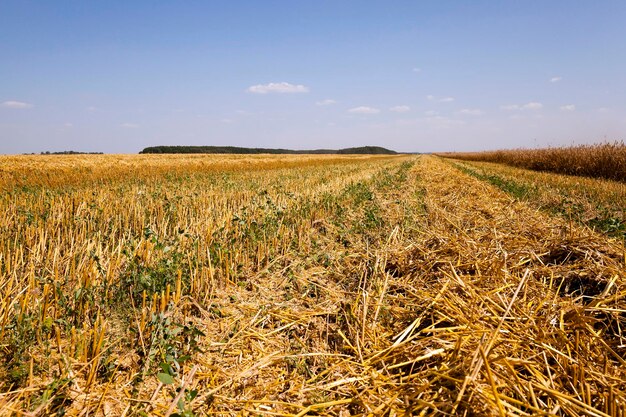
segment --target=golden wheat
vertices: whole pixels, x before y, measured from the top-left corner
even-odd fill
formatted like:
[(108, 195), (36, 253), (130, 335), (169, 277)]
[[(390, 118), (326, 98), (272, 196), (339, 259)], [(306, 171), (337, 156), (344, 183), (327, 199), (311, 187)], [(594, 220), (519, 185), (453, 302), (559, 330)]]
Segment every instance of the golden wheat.
[(626, 181), (626, 145), (622, 142), (615, 142), (611, 143), (602, 143), (590, 145), (580, 145), (568, 147), (559, 147), (540, 149), (527, 149), (505, 150), (465, 153), (442, 153), (438, 155), (445, 157), (470, 161), (480, 161), (500, 163), (538, 171), (545, 171), (563, 174), (584, 176), (622, 181)]

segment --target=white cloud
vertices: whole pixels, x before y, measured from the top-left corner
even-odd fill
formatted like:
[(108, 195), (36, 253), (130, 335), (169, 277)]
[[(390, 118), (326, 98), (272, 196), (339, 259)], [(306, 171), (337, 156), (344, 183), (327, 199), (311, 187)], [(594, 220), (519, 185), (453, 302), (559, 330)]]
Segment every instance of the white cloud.
[(32, 104), (24, 102), (18, 101), (9, 100), (2, 103), (2, 106), (7, 108), (16, 109), (26, 109), (31, 108), (34, 106)]
[(522, 110), (538, 110), (542, 108), (543, 108), (543, 104), (538, 102), (530, 102), (526, 104), (525, 104), (522, 106), (521, 107)]
[(138, 126), (140, 125), (133, 123), (124, 123), (120, 125), (121, 127), (126, 128), (132, 129), (140, 127)]
[(421, 68), (417, 67), (415, 67), (411, 70), (416, 73), (420, 73), (421, 72)]
[(560, 76), (555, 76), (550, 79), (551, 84), (552, 83), (555, 83), (561, 81), (562, 79), (562, 77)]
[(501, 109), (510, 111), (513, 110), (538, 110), (542, 108), (543, 108), (543, 104), (538, 102), (531, 102), (521, 105), (516, 104), (512, 104), (500, 106)]
[(453, 97), (448, 97), (438, 98), (433, 95), (428, 95), (426, 96), (427, 100), (432, 101), (436, 100), (436, 101), (444, 103), (451, 102), (452, 102), (456, 99)]
[(233, 119), (225, 118), (220, 120), (222, 124), (223, 123), (226, 124), (230, 124), (234, 123), (234, 120)]
[(483, 114), (483, 111), (479, 109), (463, 109), (459, 111), (460, 114), (476, 116), (479, 116)]
[(406, 105), (398, 105), (400, 106), (395, 106), (390, 108), (389, 110), (393, 112), (400, 113), (405, 113), (410, 111), (410, 107)]
[(600, 107), (602, 108), (598, 108), (597, 111), (601, 113), (607, 113), (611, 111), (611, 109), (607, 107)]
[(279, 82), (281, 83), (276, 83), (260, 84), (251, 86), (246, 90), (250, 93), (260, 94), (275, 93), (309, 93), (309, 88), (303, 85), (296, 85), (285, 82)]
[(352, 108), (348, 110), (349, 113), (358, 114), (376, 114), (381, 113), (379, 109), (366, 106), (360, 106), (358, 107)]
[(72, 128), (74, 126), (73, 124), (68, 122), (69, 123), (65, 123), (64, 126), (64, 127), (68, 128)]
[(429, 110), (431, 111), (426, 111), (424, 114), (427, 116), (435, 116), (439, 114), (437, 111)]
[(576, 108), (577, 107), (573, 104), (569, 104), (560, 107), (560, 110), (565, 111), (574, 111)]
[(332, 99), (324, 99), (326, 100), (317, 101), (315, 104), (318, 106), (326, 106), (336, 104), (336, 101)]

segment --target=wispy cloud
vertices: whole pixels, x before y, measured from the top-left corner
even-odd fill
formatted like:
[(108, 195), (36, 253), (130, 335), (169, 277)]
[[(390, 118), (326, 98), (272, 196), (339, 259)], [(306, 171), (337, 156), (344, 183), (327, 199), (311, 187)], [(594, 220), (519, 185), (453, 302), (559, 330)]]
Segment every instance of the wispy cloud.
[(521, 107), (522, 110), (538, 110), (542, 108), (543, 108), (543, 104), (538, 102), (530, 102), (526, 104), (525, 104), (522, 106)]
[(416, 73), (420, 73), (421, 72), (421, 68), (417, 67), (415, 67), (411, 70)]
[(459, 111), (460, 114), (466, 115), (479, 116), (483, 114), (483, 111), (479, 109), (467, 109), (467, 108)]
[(296, 85), (285, 82), (276, 83), (260, 84), (251, 86), (246, 90), (250, 93), (258, 94), (279, 93), (309, 93), (309, 88), (303, 85)]
[(8, 100), (10, 101), (5, 101), (2, 103), (2, 107), (14, 109), (28, 109), (33, 107), (33, 105), (29, 103), (18, 101)]
[(528, 102), (530, 103), (523, 104), (521, 105), (517, 104), (513, 104), (503, 105), (499, 107), (503, 110), (511, 111), (514, 110), (538, 110), (542, 108), (543, 108), (543, 104), (538, 102)]
[(430, 101), (436, 101), (444, 103), (452, 102), (456, 100), (455, 99), (454, 97), (445, 97), (439, 98), (433, 95), (427, 95), (426, 98)]
[(551, 84), (552, 83), (555, 83), (561, 81), (562, 79), (562, 77), (560, 76), (555, 76), (550, 79)]
[(399, 105), (397, 106), (391, 107), (389, 110), (392, 112), (401, 113), (405, 113), (410, 111), (410, 107), (406, 105)]
[(573, 104), (569, 104), (560, 107), (560, 110), (565, 111), (574, 111), (576, 110), (576, 106)]
[(336, 101), (332, 99), (324, 99), (326, 100), (317, 101), (315, 104), (318, 106), (327, 106), (331, 105), (336, 104)]
[(358, 114), (376, 114), (380, 113), (380, 110), (376, 108), (365, 106), (361, 106), (353, 108), (352, 108), (348, 110), (349, 113)]
[(72, 128), (74, 126), (73, 123), (68, 123), (70, 122), (66, 123), (63, 126), (67, 128)]
[(120, 125), (121, 127), (131, 129), (139, 128), (139, 125), (135, 123), (128, 123), (128, 122)]
[(423, 113), (427, 116), (435, 116), (439, 114), (438, 112), (433, 110), (430, 110)]

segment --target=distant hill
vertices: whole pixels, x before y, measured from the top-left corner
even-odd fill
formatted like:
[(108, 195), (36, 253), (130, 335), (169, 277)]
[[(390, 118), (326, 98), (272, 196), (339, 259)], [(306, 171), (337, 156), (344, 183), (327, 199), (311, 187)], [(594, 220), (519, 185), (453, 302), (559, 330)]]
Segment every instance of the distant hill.
[(336, 150), (328, 149), (306, 150), (273, 149), (271, 148), (251, 148), (228, 146), (155, 146), (143, 149), (139, 154), (364, 154), (387, 155), (394, 155), (398, 152), (381, 147), (375, 146), (368, 146), (348, 148)]

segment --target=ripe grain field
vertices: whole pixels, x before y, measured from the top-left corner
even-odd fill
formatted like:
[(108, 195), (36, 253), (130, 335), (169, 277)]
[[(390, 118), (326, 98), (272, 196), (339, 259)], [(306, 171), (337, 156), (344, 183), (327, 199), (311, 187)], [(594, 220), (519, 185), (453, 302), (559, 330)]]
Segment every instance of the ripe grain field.
[(567, 415), (626, 416), (626, 257), (621, 237), (544, 210), (510, 194), (472, 167), (430, 156), (105, 156), (0, 157), (0, 352), (0, 415), (198, 415)]

